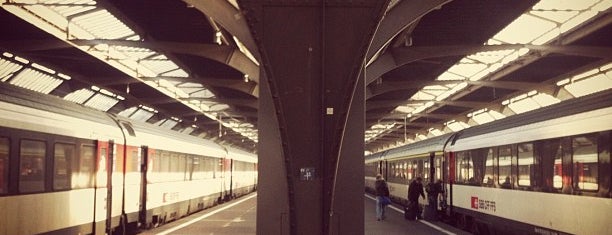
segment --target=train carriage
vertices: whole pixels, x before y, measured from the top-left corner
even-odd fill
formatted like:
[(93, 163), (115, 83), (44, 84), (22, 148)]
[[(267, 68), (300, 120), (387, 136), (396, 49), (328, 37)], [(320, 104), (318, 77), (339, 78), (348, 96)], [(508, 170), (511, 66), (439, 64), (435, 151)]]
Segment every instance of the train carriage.
[[(1, 85), (0, 90), (0, 235), (27, 234), (126, 234), (176, 219), (221, 202), (225, 193), (232, 190), (223, 182), (232, 181), (234, 172), (223, 165), (228, 161), (237, 165), (256, 166), (256, 155), (221, 146), (211, 141), (165, 129), (145, 123), (134, 122), (128, 119), (111, 115), (54, 97), (47, 96), (15, 87)], [(255, 190), (257, 181), (252, 174), (237, 173), (241, 181), (240, 195)], [(240, 152), (240, 157), (231, 158), (228, 152)]]
[[(396, 175), (403, 176), (398, 187), (406, 187), (410, 180), (417, 176), (443, 179), (445, 192), (439, 199), (448, 203), (449, 207), (442, 211), (445, 219), (461, 228), (477, 234), (604, 234), (612, 230), (612, 226), (608, 221), (612, 214), (610, 153), (612, 149), (612, 91), (604, 91), (587, 96), (578, 98), (533, 111), (508, 117), (504, 119), (473, 127), (454, 133), (429, 139), (386, 151), (382, 158), (378, 158), (377, 163), (367, 157), (366, 164), (386, 164), (386, 174), (390, 180)], [(393, 165), (394, 159), (422, 159), (424, 163), (428, 160), (425, 156), (443, 154), (441, 172), (437, 167), (427, 169), (427, 164), (408, 163), (407, 167)], [(399, 203), (405, 203), (406, 197), (405, 193), (395, 200)], [(437, 146), (429, 149), (417, 146)], [(399, 153), (397, 157), (391, 153)]]

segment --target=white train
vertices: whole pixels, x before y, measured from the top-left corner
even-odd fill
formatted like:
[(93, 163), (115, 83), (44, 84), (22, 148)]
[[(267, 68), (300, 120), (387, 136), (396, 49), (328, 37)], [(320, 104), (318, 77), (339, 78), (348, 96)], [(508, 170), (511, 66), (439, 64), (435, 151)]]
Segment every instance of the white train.
[[(366, 157), (366, 190), (372, 191), (375, 174), (382, 173), (389, 183), (393, 200), (405, 206), (409, 182), (417, 176), (424, 177), (424, 184), (439, 179), (443, 180), (445, 192), (437, 199), (444, 202), (438, 208), (441, 218), (475, 234), (609, 234), (612, 229), (612, 198), (611, 161), (612, 141), (612, 91), (605, 91), (560, 103), (534, 111), (508, 117), (504, 119), (374, 154)], [(425, 200), (419, 199), (424, 208), (429, 203)]]
[(126, 234), (173, 220), (255, 190), (257, 183), (257, 155), (226, 147), (204, 139), (160, 128), (151, 124), (134, 122), (124, 118), (114, 116), (53, 97), (46, 96), (12, 87), (0, 85), (0, 235), (39, 234)]

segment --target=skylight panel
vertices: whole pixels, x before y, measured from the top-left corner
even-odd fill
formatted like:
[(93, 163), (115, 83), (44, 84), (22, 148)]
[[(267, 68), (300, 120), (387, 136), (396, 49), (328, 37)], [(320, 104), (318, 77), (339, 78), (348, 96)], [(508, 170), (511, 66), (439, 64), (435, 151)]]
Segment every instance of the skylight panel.
[(535, 10), (530, 12), (532, 14), (539, 17), (560, 23), (562, 23), (577, 15), (578, 15), (579, 11), (552, 11), (548, 10), (540, 11)]
[(0, 58), (0, 79), (3, 83), (4, 82), (13, 76), (15, 72), (16, 72), (23, 68), (23, 66)]
[(148, 68), (152, 71), (157, 74), (161, 74), (165, 72), (173, 70), (178, 69), (178, 66), (172, 62), (168, 60), (142, 60), (144, 61), (140, 61), (141, 65), (142, 65)]
[(454, 132), (456, 132), (470, 127), (467, 123), (461, 122), (452, 121), (444, 125), (448, 128)]
[(460, 76), (469, 77), (486, 68), (486, 65), (482, 64), (475, 64), (477, 63), (471, 64), (464, 64), (458, 63), (460, 64), (456, 64), (447, 70), (450, 72), (460, 75)]
[(175, 69), (175, 70), (161, 74), (161, 75), (171, 77), (189, 77), (189, 75), (182, 69)]
[(93, 95), (95, 94), (92, 90), (86, 89), (82, 89), (75, 91), (65, 96), (64, 99), (70, 101), (77, 103), (82, 104), (87, 100)]
[(53, 77), (45, 73), (40, 72), (32, 69), (27, 68), (17, 74), (14, 78), (10, 80), (10, 84), (32, 90), (46, 94), (48, 94), (61, 84), (62, 80)]
[(516, 19), (509, 25), (493, 37), (497, 39), (506, 43), (515, 44), (526, 44), (530, 42), (547, 32), (556, 27), (556, 24), (552, 22), (543, 20), (530, 15), (524, 14)]
[(149, 119), (155, 114), (151, 112), (137, 107), (132, 107), (123, 111), (118, 114), (119, 115), (130, 118), (130, 119), (145, 122)]
[(604, 74), (598, 74), (598, 75), (588, 78), (577, 81), (566, 85), (564, 88), (569, 92), (576, 97), (579, 97), (587, 95), (612, 88), (612, 79)]
[(578, 1), (574, 0), (543, 0), (540, 1), (532, 7), (535, 10), (583, 10), (587, 9), (593, 5), (600, 0), (582, 0)]
[(73, 22), (91, 33), (98, 39), (117, 39), (127, 37), (135, 34), (132, 30), (105, 9), (103, 9), (82, 16), (74, 17)]
[(535, 102), (531, 99), (530, 98), (526, 98), (511, 103), (507, 105), (511, 110), (517, 114), (518, 114), (534, 110), (538, 108), (539, 108), (539, 104)]
[(117, 99), (101, 94), (96, 94), (84, 103), (84, 105), (96, 109), (103, 111), (107, 111), (115, 105), (118, 101)]
[(490, 64), (498, 62), (503, 58), (513, 52), (515, 50), (500, 50), (498, 51), (491, 51), (481, 52), (474, 54), (468, 56), (468, 58), (481, 62), (481, 63)]
[(158, 125), (163, 128), (171, 129), (178, 124), (178, 122), (174, 120), (170, 119), (165, 119), (161, 121), (160, 121)]
[(560, 100), (550, 95), (543, 93), (539, 93), (539, 94), (532, 96), (532, 99), (542, 107), (543, 107), (558, 103), (560, 102)]
[(465, 77), (460, 76), (456, 74), (446, 71), (440, 75), (437, 79), (438, 80), (465, 80)]

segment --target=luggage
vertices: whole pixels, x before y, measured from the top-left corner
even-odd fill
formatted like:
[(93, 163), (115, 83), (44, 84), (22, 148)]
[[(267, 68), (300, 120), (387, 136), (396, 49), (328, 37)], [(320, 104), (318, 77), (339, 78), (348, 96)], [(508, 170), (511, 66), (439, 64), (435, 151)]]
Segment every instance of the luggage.
[(404, 209), (404, 218), (407, 220), (416, 220), (417, 216), (419, 212), (419, 207), (418, 202), (409, 202), (409, 203)]

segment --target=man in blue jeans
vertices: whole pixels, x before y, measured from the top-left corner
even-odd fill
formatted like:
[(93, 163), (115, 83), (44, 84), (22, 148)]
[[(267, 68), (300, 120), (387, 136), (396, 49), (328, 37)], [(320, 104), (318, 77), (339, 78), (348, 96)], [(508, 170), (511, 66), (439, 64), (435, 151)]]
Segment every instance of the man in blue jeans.
[(389, 197), (389, 190), (387, 184), (381, 174), (377, 174), (376, 179), (375, 186), (377, 199), (376, 202), (376, 211), (377, 221), (380, 221), (385, 219), (386, 218), (385, 213), (385, 209), (387, 205), (383, 203), (383, 197)]

